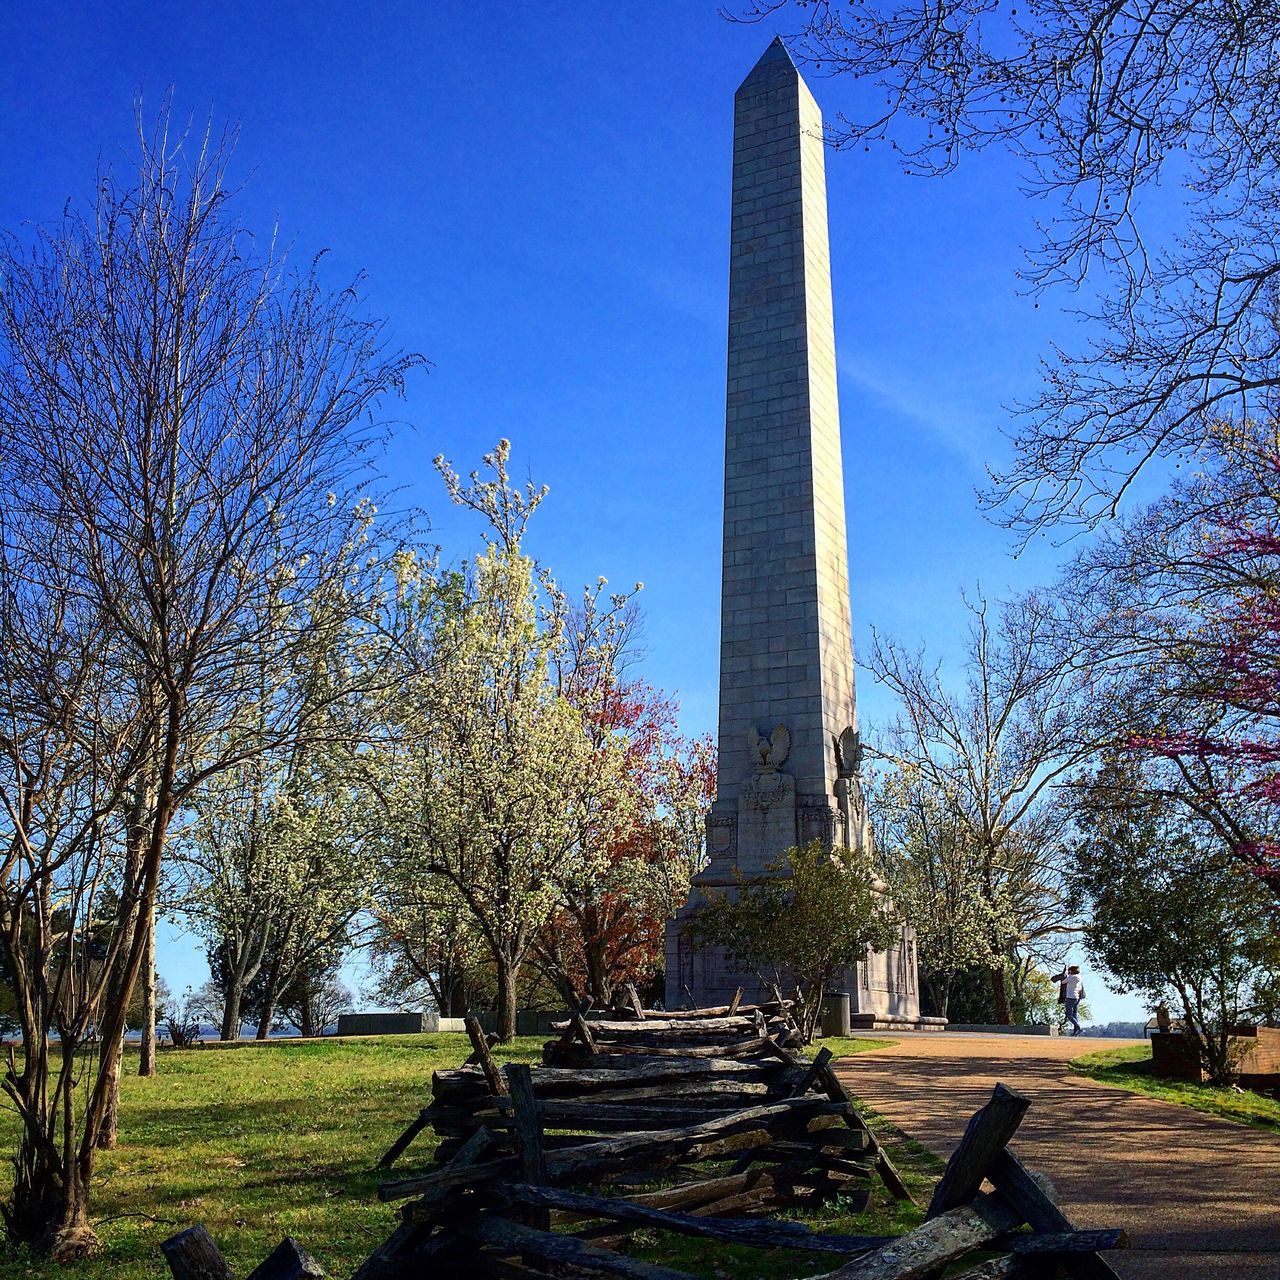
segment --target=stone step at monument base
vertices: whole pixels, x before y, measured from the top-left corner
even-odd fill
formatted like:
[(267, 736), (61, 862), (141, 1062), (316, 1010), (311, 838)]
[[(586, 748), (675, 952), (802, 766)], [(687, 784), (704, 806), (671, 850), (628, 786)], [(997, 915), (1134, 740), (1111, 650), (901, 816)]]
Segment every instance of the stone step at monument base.
[(914, 1017), (870, 1011), (866, 1012), (853, 1012), (850, 1017), (852, 1031), (923, 1031), (940, 1032), (946, 1030), (947, 1022), (945, 1018), (922, 1016)]

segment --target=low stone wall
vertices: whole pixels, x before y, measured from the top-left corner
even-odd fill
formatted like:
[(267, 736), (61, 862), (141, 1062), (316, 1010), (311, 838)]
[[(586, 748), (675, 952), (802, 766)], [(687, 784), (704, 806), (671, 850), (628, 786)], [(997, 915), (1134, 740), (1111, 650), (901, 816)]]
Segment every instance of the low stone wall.
[(949, 1031), (988, 1034), (1001, 1034), (1047, 1036), (1055, 1037), (1059, 1035), (1059, 1028), (1055, 1025), (1038, 1023), (1021, 1025), (987, 1024), (963, 1024), (948, 1022), (945, 1029)]
[[(1235, 1042), (1243, 1049), (1239, 1065), (1241, 1083), (1247, 1087), (1272, 1088), (1276, 1077), (1280, 1075), (1280, 1028), (1243, 1027), (1236, 1030)], [(1169, 1032), (1153, 1031), (1150, 1037), (1152, 1049), (1152, 1070), (1157, 1075), (1200, 1082), (1205, 1078), (1194, 1043), (1190, 1038), (1175, 1030)]]
[(376, 1012), (340, 1014), (335, 1034), (339, 1036), (390, 1035), (397, 1034), (417, 1034), (439, 1030), (439, 1017), (433, 1013), (397, 1013)]

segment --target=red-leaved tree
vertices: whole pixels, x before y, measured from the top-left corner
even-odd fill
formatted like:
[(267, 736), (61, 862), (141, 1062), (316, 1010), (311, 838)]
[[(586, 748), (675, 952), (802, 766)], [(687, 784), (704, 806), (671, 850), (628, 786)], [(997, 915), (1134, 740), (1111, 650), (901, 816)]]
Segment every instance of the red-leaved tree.
[(593, 873), (562, 886), (562, 906), (539, 936), (534, 953), (539, 964), (566, 1000), (576, 1003), (588, 995), (596, 1007), (608, 1006), (625, 983), (647, 984), (661, 967), (665, 921), (682, 903), (701, 856), (704, 818), (714, 793), (714, 751), (709, 737), (687, 738), (677, 730), (677, 704), (643, 681), (593, 681), (589, 664), (578, 665), (570, 692), (597, 733), (624, 737), (631, 798), (621, 822), (604, 812), (586, 838), (604, 857), (592, 859)]

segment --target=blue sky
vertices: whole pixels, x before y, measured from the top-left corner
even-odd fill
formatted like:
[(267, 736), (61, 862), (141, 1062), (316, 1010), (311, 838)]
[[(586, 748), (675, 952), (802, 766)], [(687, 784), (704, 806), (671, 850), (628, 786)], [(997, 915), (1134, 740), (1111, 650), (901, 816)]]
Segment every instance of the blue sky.
[[(533, 529), (534, 549), (568, 586), (603, 574), (618, 585), (643, 581), (649, 677), (680, 696), (687, 730), (711, 730), (715, 716), (732, 94), (776, 31), (722, 21), (713, 0), (657, 0), (637, 6), (293, 3), (180, 6), (138, 1), (126, 6), (52, 3), (5, 7), (0, 24), (0, 228), (56, 216), (69, 198), (86, 198), (97, 164), (130, 159), (135, 93), (149, 116), (172, 84), (179, 115), (240, 124), (241, 216), (264, 235), (276, 222), (301, 255), (327, 248), (334, 281), (365, 270), (370, 309), (389, 318), (393, 343), (425, 354), (433, 368), (414, 378), (386, 467), (406, 502), (424, 505), (445, 548), (461, 555), (476, 529), (447, 506), (429, 460), (441, 452), (467, 471), (500, 436), (513, 440), (513, 464), (553, 490)], [(1008, 536), (982, 519), (974, 499), (987, 463), (1004, 458), (1005, 406), (1036, 393), (1039, 356), (1052, 340), (1075, 340), (1067, 295), (1032, 305), (1015, 278), (1038, 211), (1002, 157), (980, 157), (945, 181), (905, 177), (885, 148), (827, 155), (855, 634), (864, 647), (870, 626), (948, 656), (963, 633), (960, 589), (978, 582), (992, 596), (1049, 579), (1058, 555), (1046, 544), (1014, 561)], [(162, 945), (161, 970), (174, 987), (204, 978), (198, 952), (173, 935)], [(850, 102), (848, 85), (808, 74), (828, 118)], [(1095, 982), (1091, 1002), (1098, 1020), (1140, 1014), (1137, 1002), (1106, 997)], [(888, 703), (864, 674), (859, 710), (873, 724)]]

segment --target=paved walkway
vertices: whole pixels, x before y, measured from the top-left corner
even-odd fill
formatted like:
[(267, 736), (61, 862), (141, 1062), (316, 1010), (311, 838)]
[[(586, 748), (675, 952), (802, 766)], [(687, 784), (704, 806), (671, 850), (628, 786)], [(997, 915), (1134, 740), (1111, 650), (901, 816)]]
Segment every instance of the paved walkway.
[(1123, 1227), (1130, 1235), (1131, 1249), (1110, 1255), (1116, 1271), (1133, 1280), (1227, 1280), (1233, 1278), (1280, 1280), (1280, 1137), (1108, 1086), (1068, 1073), (1065, 1061), (1086, 1052), (1141, 1042), (953, 1033), (903, 1034), (896, 1046), (843, 1059), (837, 1070), (850, 1090), (936, 1154), (949, 1157), (973, 1111), (984, 1103), (998, 1080), (1028, 1096), (1032, 1104), (1011, 1146), (1028, 1166), (1051, 1177), (1064, 1210), (1081, 1227)]

